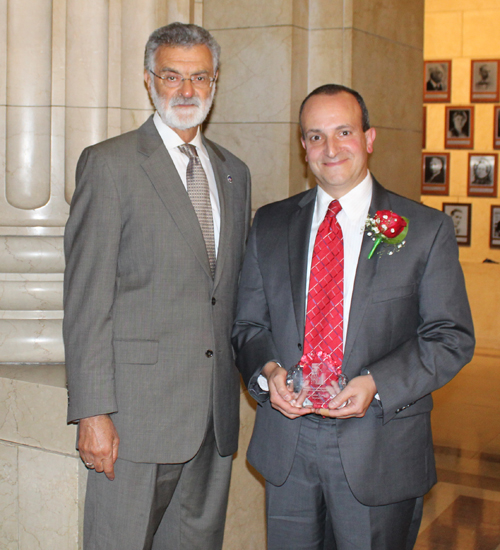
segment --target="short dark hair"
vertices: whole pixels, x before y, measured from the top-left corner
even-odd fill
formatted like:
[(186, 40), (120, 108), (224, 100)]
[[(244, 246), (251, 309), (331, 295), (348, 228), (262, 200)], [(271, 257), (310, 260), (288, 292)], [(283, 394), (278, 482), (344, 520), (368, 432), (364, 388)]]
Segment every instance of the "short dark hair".
[(197, 25), (175, 22), (165, 26), (161, 27), (157, 29), (150, 35), (145, 48), (144, 63), (145, 70), (154, 70), (154, 58), (156, 50), (163, 45), (174, 47), (191, 47), (197, 45), (206, 45), (209, 49), (212, 55), (215, 74), (218, 69), (221, 49), (220, 46), (211, 34), (205, 29)]
[(326, 84), (317, 88), (308, 94), (301, 104), (299, 114), (299, 120), (302, 137), (304, 133), (302, 125), (302, 113), (306, 103), (312, 97), (316, 95), (336, 95), (344, 92), (353, 96), (357, 101), (361, 109), (362, 117), (362, 129), (365, 133), (370, 127), (369, 114), (364, 100), (358, 92), (348, 87), (338, 84)]

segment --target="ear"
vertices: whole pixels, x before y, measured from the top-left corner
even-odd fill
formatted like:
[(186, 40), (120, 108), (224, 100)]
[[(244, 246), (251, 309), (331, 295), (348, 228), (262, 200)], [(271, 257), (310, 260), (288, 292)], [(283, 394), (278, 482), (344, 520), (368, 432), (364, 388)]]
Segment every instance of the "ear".
[(303, 137), (300, 138), (300, 139), (302, 146), (306, 152), (305, 157), (305, 161), (308, 162), (307, 151), (306, 145), (305, 141)]
[(150, 90), (151, 82), (151, 73), (148, 71), (150, 70), (145, 69), (144, 72), (144, 81), (148, 90)]
[(373, 150), (373, 144), (376, 137), (376, 132), (375, 128), (370, 128), (365, 132), (366, 144), (367, 152), (372, 154)]

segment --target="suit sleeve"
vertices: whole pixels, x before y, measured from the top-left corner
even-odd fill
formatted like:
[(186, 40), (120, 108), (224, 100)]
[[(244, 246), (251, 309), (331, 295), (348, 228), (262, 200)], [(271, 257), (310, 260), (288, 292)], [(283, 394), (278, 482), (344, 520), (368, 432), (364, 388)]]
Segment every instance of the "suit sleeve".
[(236, 356), (236, 364), (251, 395), (257, 400), (262, 402), (268, 399), (268, 393), (260, 388), (257, 381), (261, 371), (268, 361), (279, 361), (276, 347), (273, 340), (269, 310), (263, 284), (263, 280), (259, 265), (257, 249), (257, 240), (259, 212), (257, 212), (250, 232), (239, 286), (237, 311), (232, 341)]
[(390, 421), (402, 410), (408, 408), (421, 398), (444, 385), (456, 375), (462, 367), (472, 359), (475, 344), (472, 320), (462, 271), (458, 258), (458, 249), (451, 219), (445, 218), (440, 226), (428, 255), (418, 292), (420, 321), (416, 335), (408, 340), (385, 356), (367, 367), (373, 376), (382, 402), (384, 414), (384, 422)]
[(121, 228), (119, 196), (106, 160), (95, 148), (89, 148), (82, 153), (77, 168), (76, 185), (65, 233), (65, 248), (66, 266), (64, 282), (64, 312), (63, 333), (65, 346), (67, 378), (69, 396), (68, 423), (91, 416), (116, 412), (117, 408), (115, 393), (112, 342), (112, 316)]

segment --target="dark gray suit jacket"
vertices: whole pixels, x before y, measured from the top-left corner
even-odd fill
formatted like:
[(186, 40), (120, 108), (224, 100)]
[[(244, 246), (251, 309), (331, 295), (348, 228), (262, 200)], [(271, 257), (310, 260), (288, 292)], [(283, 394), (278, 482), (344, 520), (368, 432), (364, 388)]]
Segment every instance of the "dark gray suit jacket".
[(231, 330), (235, 312), (237, 286), (250, 219), (250, 175), (246, 165), (226, 150), (204, 138), (216, 179), (221, 209), (221, 232), (215, 280), (211, 278), (207, 253), (199, 224), (190, 199), (151, 118), (137, 130), (98, 144), (83, 151), (77, 170), (77, 183), (65, 236), (66, 267), (64, 336), (69, 394), (68, 421), (110, 412), (120, 437), (120, 456), (128, 460), (155, 463), (180, 463), (192, 458), (202, 443), (209, 415), (213, 413), (218, 450), (223, 456), (236, 452), (239, 426), (239, 379), (230, 343)]
[[(343, 467), (352, 492), (365, 505), (381, 505), (423, 495), (436, 481), (430, 422), (432, 403), (431, 392), (447, 383), (472, 357), (474, 346), (473, 327), (451, 219), (444, 214), (387, 191), (375, 181), (370, 212), (386, 209), (409, 218), (409, 229), (405, 247), (397, 254), (367, 257), (373, 243), (368, 236), (364, 236), (355, 279), (343, 365), (344, 373), (351, 379), (369, 369), (375, 380), (382, 404), (374, 400), (363, 418), (338, 420), (338, 436)], [(314, 189), (283, 201), (263, 207), (257, 213), (250, 235), (240, 284), (238, 308), (233, 340), (237, 355), (237, 364), (250, 391), (259, 402), (255, 426), (247, 457), (269, 482), (278, 486), (284, 483), (290, 471), (302, 418), (290, 420), (270, 406), (267, 393), (262, 391), (255, 380), (266, 362), (277, 359), (286, 369), (296, 364), (302, 356), (305, 316), (307, 251), (316, 193)]]

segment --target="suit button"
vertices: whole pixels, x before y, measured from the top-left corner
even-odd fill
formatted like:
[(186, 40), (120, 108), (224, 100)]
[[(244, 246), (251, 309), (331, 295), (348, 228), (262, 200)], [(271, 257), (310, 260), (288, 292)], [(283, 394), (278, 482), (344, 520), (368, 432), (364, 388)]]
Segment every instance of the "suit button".
[(298, 348), (301, 352), (302, 350), (302, 344), (298, 343)]
[(213, 297), (211, 301), (212, 305), (215, 305), (217, 301), (215, 297)]
[(206, 357), (210, 358), (213, 357), (213, 351), (211, 350), (207, 350), (205, 354), (206, 356)]

